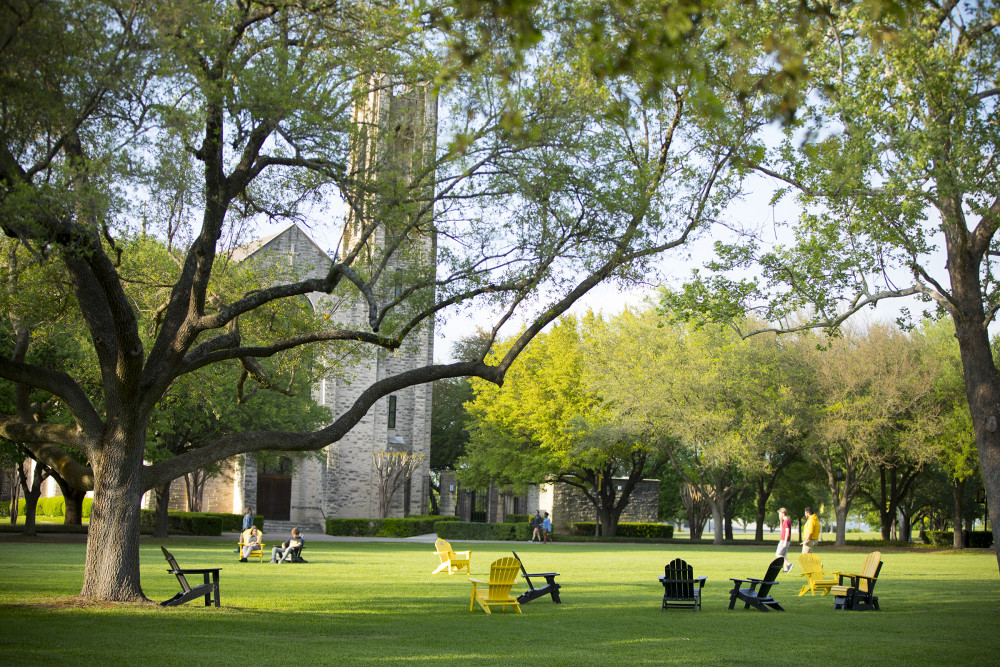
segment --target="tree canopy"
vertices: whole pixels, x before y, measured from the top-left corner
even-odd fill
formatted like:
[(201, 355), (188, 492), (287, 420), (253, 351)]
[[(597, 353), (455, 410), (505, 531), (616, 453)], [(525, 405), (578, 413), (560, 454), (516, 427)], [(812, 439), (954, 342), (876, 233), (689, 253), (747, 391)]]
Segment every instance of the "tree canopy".
[[(0, 75), (5, 95), (0, 114), (0, 229), (17, 244), (17, 259), (6, 260), (7, 310), (16, 351), (0, 359), (0, 379), (58, 401), (68, 416), (66, 423), (45, 422), (26, 400), (0, 418), (0, 435), (22, 444), (78, 487), (95, 490), (82, 595), (103, 600), (139, 601), (138, 502), (143, 492), (177, 476), (244, 452), (317, 450), (339, 441), (382, 396), (419, 383), (472, 375), (500, 385), (513, 362), (535, 336), (598, 283), (611, 279), (627, 285), (645, 274), (650, 258), (681, 246), (711, 224), (733, 193), (732, 148), (757, 124), (732, 87), (731, 66), (709, 27), (681, 31), (685, 65), (655, 76), (640, 67), (618, 77), (595, 77), (587, 42), (569, 26), (545, 22), (549, 37), (524, 51), (516, 39), (491, 40), (491, 57), (464, 61), (446, 46), (447, 36), (409, 5), (359, 2), (96, 2), (25, 0), (4, 6), (11, 32), (0, 46)], [(405, 348), (417, 333), (475, 306), (496, 315), (487, 328), (495, 338), (510, 323), (526, 323), (503, 357), (424, 366), (376, 380), (326, 426), (312, 431), (252, 430), (232, 433), (167, 460), (143, 463), (152, 414), (178, 380), (218, 364), (237, 364), (261, 386), (278, 386), (263, 360), (285, 370), (302, 346), (318, 346), (331, 374), (345, 361)], [(230, 252), (263, 220), (335, 220), (316, 213), (331, 201), (346, 207), (350, 223), (327, 273), (310, 279), (279, 274), (232, 293), (223, 289)], [(32, 356), (44, 341), (30, 295), (63, 287), (59, 305), (80, 322), (80, 363)], [(366, 123), (363, 112), (383, 94), (422, 94), (429, 125), (386, 128)], [(658, 6), (644, 3), (622, 13), (608, 48), (627, 49), (628, 33), (659, 13)], [(328, 319), (291, 316), (304, 296), (319, 293), (341, 307)], [(170, 272), (132, 243), (145, 231), (172, 248)], [(145, 282), (161, 287), (136, 300), (129, 286), (146, 266)], [(459, 5), (445, 5), (454, 27), (463, 21)], [(82, 452), (86, 465), (65, 453)], [(494, 37), (510, 34), (498, 23)]]

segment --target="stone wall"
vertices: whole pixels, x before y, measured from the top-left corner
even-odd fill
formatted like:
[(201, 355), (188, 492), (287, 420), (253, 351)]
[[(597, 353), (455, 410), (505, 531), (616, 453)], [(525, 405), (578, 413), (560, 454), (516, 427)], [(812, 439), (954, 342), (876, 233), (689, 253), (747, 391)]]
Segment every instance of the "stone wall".
[[(569, 523), (581, 521), (595, 521), (597, 517), (593, 506), (580, 490), (565, 484), (557, 484), (553, 490), (552, 518), (554, 533), (569, 533)], [(641, 480), (631, 492), (628, 504), (620, 517), (620, 522), (656, 522), (658, 517), (659, 480)], [(620, 485), (626, 480), (616, 479), (611, 483)]]

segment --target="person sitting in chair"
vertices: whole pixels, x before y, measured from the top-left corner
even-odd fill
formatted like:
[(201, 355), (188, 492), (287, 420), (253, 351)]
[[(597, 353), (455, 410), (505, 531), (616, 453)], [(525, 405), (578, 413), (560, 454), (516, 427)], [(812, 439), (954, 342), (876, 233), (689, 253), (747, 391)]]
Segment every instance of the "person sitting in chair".
[(283, 542), (281, 546), (276, 546), (272, 548), (271, 563), (280, 563), (290, 559), (294, 550), (304, 546), (304, 539), (301, 535), (299, 528), (297, 527), (291, 529), (291, 539)]
[(247, 562), (247, 559), (250, 554), (255, 548), (260, 549), (260, 535), (256, 526), (252, 526), (243, 546), (240, 562)]

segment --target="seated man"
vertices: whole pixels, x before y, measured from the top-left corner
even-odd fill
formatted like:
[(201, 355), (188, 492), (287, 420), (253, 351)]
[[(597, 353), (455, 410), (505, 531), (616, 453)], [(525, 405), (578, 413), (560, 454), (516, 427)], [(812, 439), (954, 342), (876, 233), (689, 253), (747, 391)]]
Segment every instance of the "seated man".
[(272, 548), (271, 563), (280, 563), (290, 559), (294, 550), (304, 546), (304, 539), (301, 535), (299, 528), (296, 527), (291, 530), (291, 536), (290, 540), (283, 542), (281, 546), (276, 546)]

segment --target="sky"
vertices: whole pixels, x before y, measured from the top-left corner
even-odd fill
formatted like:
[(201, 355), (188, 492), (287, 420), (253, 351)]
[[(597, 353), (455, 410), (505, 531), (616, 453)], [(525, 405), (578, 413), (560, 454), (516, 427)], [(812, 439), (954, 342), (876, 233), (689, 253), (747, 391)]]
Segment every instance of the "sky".
[[(570, 313), (583, 314), (589, 310), (611, 317), (617, 315), (626, 308), (639, 309), (661, 284), (677, 287), (690, 276), (691, 271), (713, 258), (712, 237), (700, 239), (685, 248), (663, 254), (656, 263), (656, 275), (650, 277), (648, 284), (633, 286), (623, 291), (613, 284), (600, 284), (576, 303)], [(772, 225), (775, 221), (794, 219), (797, 215), (796, 207), (790, 202), (772, 206), (770, 201), (774, 185), (759, 178), (741, 201), (731, 207), (728, 215), (739, 218), (739, 223), (764, 227)], [(445, 324), (436, 328), (434, 361), (449, 362), (454, 360), (451, 353), (454, 344), (460, 339), (473, 333), (481, 326), (492, 326), (496, 313), (479, 310), (460, 315), (449, 316)], [(332, 255), (332, 250), (337, 246), (345, 217), (343, 206), (331, 205), (327, 211), (305, 214), (302, 225), (305, 231), (325, 250)], [(901, 307), (907, 306), (915, 315), (928, 306), (911, 299), (884, 300), (876, 309), (860, 313), (852, 319), (866, 325), (876, 321), (893, 321), (899, 316)], [(262, 237), (281, 231), (292, 223), (283, 221), (260, 226), (257, 236)], [(521, 322), (514, 322), (502, 332), (507, 335), (512, 335)], [(931, 264), (944, 266), (944, 259)], [(942, 277), (947, 282), (947, 274)]]

